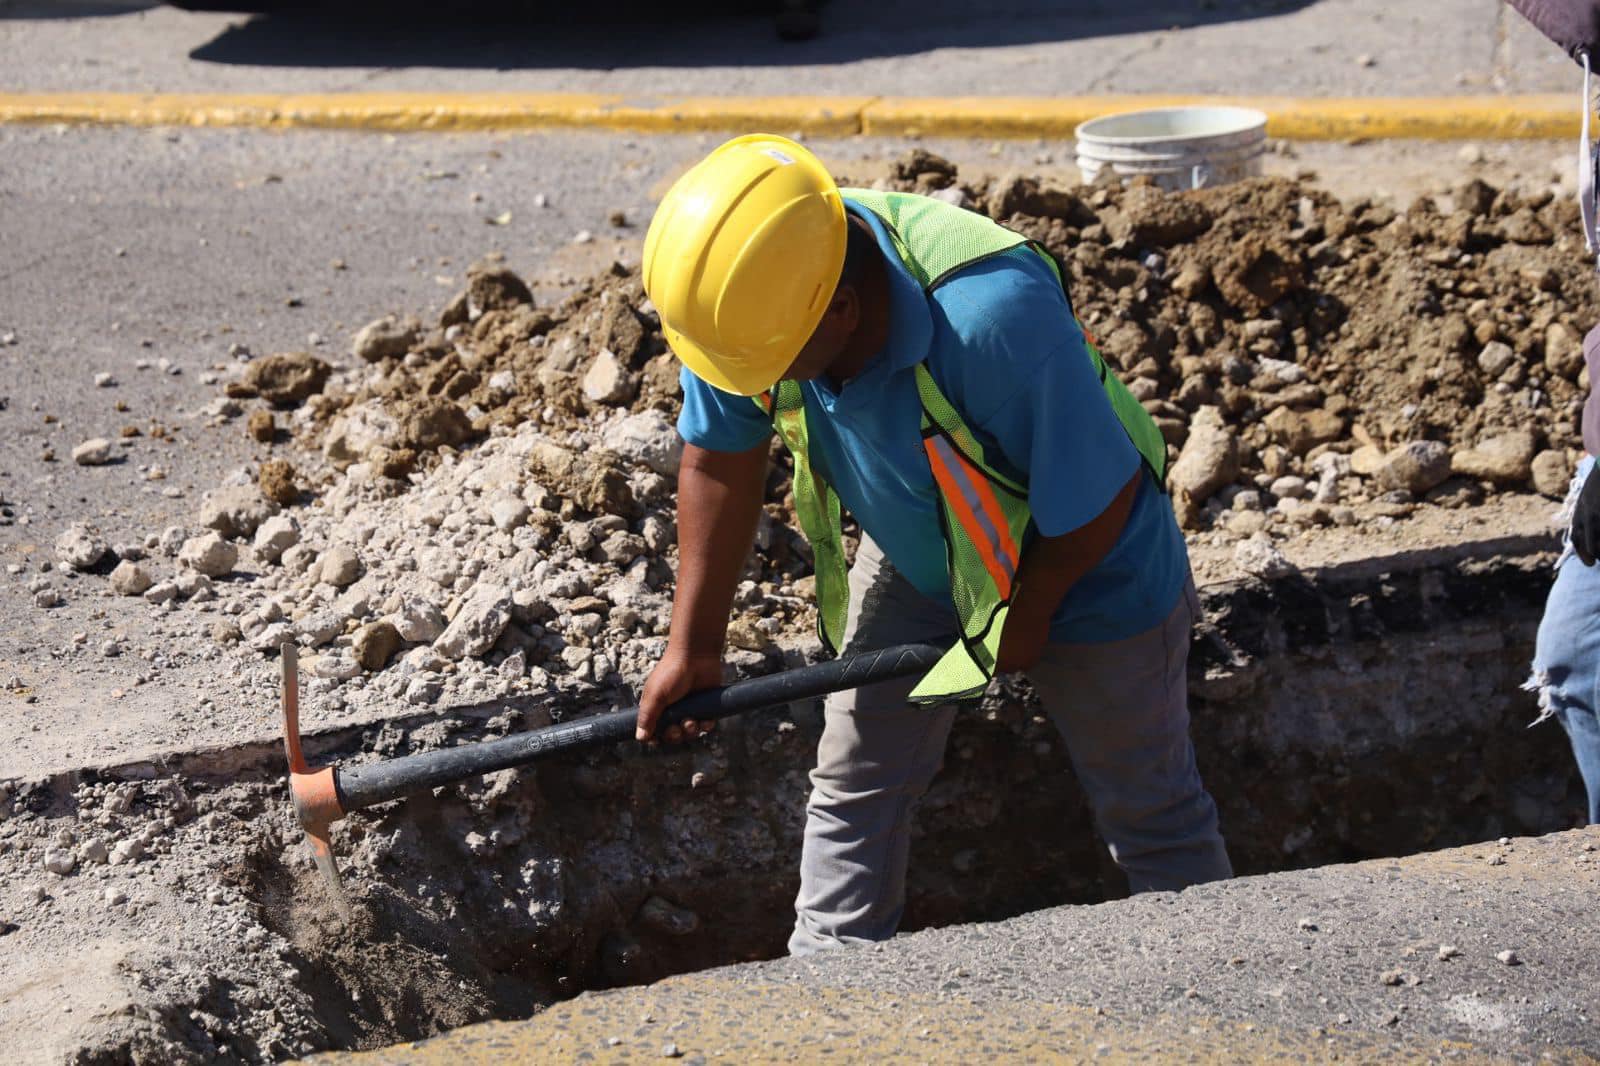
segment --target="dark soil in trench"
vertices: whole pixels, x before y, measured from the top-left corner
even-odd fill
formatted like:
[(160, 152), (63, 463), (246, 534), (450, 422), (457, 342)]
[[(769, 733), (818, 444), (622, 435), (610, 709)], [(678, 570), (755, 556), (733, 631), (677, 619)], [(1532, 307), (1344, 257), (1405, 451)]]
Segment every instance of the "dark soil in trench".
[[(817, 708), (796, 706), (790, 715), (730, 720), (711, 744), (645, 756), (625, 747), (502, 773), (354, 816), (339, 827), (334, 843), (356, 895), (356, 919), (345, 924), (300, 849), (266, 846), (238, 877), (268, 926), (291, 940), (304, 958), (325, 1047), (367, 1047), (419, 1037), (480, 1018), (519, 1018), (572, 993), (780, 954), (789, 929), (808, 765), (821, 724)], [(1213, 589), (1192, 659), (1196, 748), (1240, 875), (1400, 854), (1574, 825), (1582, 798), (1562, 735), (1551, 723), (1529, 731), (1527, 707), (1516, 696), (1543, 587), (1543, 568), (1530, 560), (1498, 560), (1403, 571)], [(943, 771), (918, 810), (905, 929), (993, 920), (1052, 905), (1096, 903), (1127, 891), (1101, 846), (1059, 740), (1018, 688), (960, 715)], [(362, 745), (388, 756), (411, 751), (414, 740), (389, 729)], [(482, 720), (462, 723), (451, 744), (486, 734)], [(417, 748), (439, 742), (431, 730)]]

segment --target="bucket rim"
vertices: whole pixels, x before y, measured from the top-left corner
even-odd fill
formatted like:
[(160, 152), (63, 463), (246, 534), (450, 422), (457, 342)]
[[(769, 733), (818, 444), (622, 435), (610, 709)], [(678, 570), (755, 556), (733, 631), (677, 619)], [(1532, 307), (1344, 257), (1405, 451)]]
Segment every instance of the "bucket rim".
[[(1101, 144), (1135, 145), (1175, 141), (1200, 141), (1212, 138), (1232, 137), (1259, 132), (1264, 135), (1268, 115), (1257, 109), (1231, 105), (1181, 105), (1168, 107), (1136, 109), (1101, 115), (1080, 123), (1074, 130), (1074, 138), (1080, 141), (1087, 137)], [(1093, 128), (1099, 124), (1136, 116), (1187, 115), (1185, 114), (1206, 113), (1234, 118), (1238, 123), (1237, 128), (1225, 128), (1210, 132), (1191, 134), (1158, 134), (1138, 136), (1121, 136), (1096, 133)]]

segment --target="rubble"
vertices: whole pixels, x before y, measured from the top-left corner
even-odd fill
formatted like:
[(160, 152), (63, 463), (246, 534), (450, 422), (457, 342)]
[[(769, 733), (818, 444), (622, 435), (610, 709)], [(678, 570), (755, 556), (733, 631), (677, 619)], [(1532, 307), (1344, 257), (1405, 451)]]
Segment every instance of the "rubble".
[(123, 560), (112, 572), (109, 579), (112, 589), (121, 596), (138, 596), (144, 594), (154, 583), (152, 578), (145, 568), (134, 562)]
[(204, 499), (198, 517), (203, 527), (215, 530), (227, 539), (249, 539), (262, 523), (277, 513), (279, 507), (251, 485), (231, 485), (213, 491)]
[(360, 577), (364, 570), (360, 557), (354, 550), (346, 545), (340, 544), (329, 549), (319, 559), (317, 576), (319, 580), (337, 588), (344, 588), (352, 584)]
[(71, 454), (73, 460), (76, 464), (84, 466), (97, 466), (107, 464), (112, 458), (112, 443), (104, 438), (92, 438), (82, 442), (73, 448)]
[(278, 562), (286, 551), (298, 543), (300, 534), (298, 522), (292, 517), (280, 515), (266, 519), (256, 530), (253, 542), (253, 552), (257, 559), (264, 563), (270, 564)]
[(421, 323), (412, 317), (402, 321), (391, 315), (378, 319), (364, 326), (355, 336), (352, 342), (351, 353), (359, 359), (371, 363), (406, 356), (422, 333)]
[[(194, 629), (241, 656), (271, 655), (283, 634), (318, 652), (315, 675), (337, 682), (372, 675), (349, 699), (434, 701), (641, 678), (670, 617), (679, 373), (635, 269), (617, 265), (581, 282), (565, 300), (540, 308), (516, 274), (496, 262), (470, 269), (466, 285), (436, 319), (395, 308), (354, 335), (355, 365), (338, 370), (304, 352), (253, 359), (227, 389), (288, 455), (242, 470), (204, 503), (192, 524), (211, 538), (167, 530), (154, 548), (180, 560), (182, 577), (234, 575), (227, 585), (185, 593), (177, 581), (155, 580), (142, 594), (163, 611), (222, 595), (229, 622), (207, 618)], [(1399, 210), (1367, 199), (1342, 203), (1306, 183), (1267, 178), (1175, 195), (1141, 183), (1061, 189), (1022, 173), (968, 184), (951, 164), (920, 149), (897, 162), (884, 186), (939, 194), (987, 211), (1038, 241), (1063, 264), (1076, 312), (1104, 357), (1154, 418), (1168, 442), (1172, 504), (1187, 534), (1230, 548), (1238, 571), (1271, 582), (1294, 573), (1278, 544), (1310, 527), (1368, 528), (1428, 507), (1462, 507), (1506, 489), (1562, 495), (1578, 455), (1581, 326), (1599, 313), (1588, 272), (1557, 235), (1575, 231), (1570, 204), (1477, 182)], [(785, 457), (769, 476), (769, 501), (730, 635), (730, 654), (751, 666), (813, 645), (809, 551), (794, 526)], [(79, 531), (69, 555), (80, 570), (99, 561)]]
[(209, 577), (222, 577), (232, 570), (238, 559), (238, 549), (218, 533), (213, 532), (185, 540), (177, 555), (180, 564)]
[(265, 499), (280, 507), (292, 505), (298, 499), (301, 490), (297, 482), (294, 468), (287, 460), (273, 459), (262, 463), (257, 479), (260, 492)]
[(79, 522), (71, 525), (59, 535), (54, 545), (56, 559), (75, 570), (88, 570), (97, 564), (108, 552), (109, 548), (105, 540), (93, 526)]
[(322, 390), (332, 370), (327, 362), (305, 352), (291, 352), (271, 355), (248, 364), (243, 379), (227, 390), (228, 395), (239, 398), (259, 396), (275, 406), (290, 406), (300, 403)]

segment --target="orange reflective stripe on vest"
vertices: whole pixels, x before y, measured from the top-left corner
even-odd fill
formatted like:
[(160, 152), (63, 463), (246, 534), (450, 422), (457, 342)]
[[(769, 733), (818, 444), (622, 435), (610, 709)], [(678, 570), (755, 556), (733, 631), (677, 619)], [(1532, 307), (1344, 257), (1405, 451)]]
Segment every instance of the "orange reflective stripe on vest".
[(933, 474), (946, 500), (950, 503), (970, 541), (977, 547), (981, 558), (1002, 599), (1009, 598), (1020, 554), (1011, 534), (1002, 508), (987, 477), (972, 468), (965, 458), (941, 435), (935, 433), (923, 439)]

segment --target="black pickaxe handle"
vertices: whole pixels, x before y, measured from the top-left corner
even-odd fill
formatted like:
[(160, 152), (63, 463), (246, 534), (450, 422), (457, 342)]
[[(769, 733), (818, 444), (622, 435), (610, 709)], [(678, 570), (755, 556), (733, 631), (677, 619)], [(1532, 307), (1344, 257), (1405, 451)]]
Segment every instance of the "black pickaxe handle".
[[(343, 808), (347, 812), (462, 779), (520, 765), (548, 756), (634, 738), (637, 708), (611, 712), (496, 739), (353, 767), (338, 773), (337, 786)], [(929, 671), (945, 651), (932, 645), (909, 644), (843, 658), (697, 692), (667, 707), (660, 727), (687, 720), (713, 720)]]
[[(417, 792), (534, 761), (545, 756), (586, 749), (634, 737), (638, 708), (611, 712), (487, 741), (476, 742), (343, 769), (333, 766), (311, 769), (302, 754), (298, 718), (297, 648), (291, 643), (283, 645), (283, 709), (291, 791), (298, 818), (311, 841), (318, 865), (343, 906), (347, 906), (331, 850), (330, 826), (348, 813)], [(908, 644), (846, 657), (694, 693), (665, 709), (660, 725), (718, 719), (926, 672), (944, 655), (944, 649), (929, 644)]]

